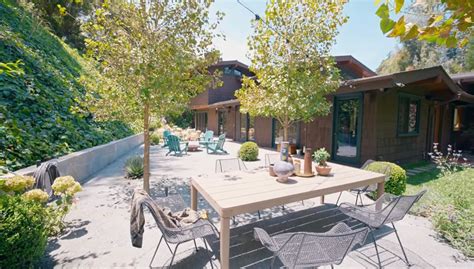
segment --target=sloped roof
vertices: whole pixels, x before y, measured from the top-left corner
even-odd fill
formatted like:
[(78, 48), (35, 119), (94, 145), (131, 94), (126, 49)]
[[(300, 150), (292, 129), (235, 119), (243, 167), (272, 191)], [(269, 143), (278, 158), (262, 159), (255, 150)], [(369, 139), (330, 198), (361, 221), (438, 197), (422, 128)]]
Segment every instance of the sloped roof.
[(467, 102), (474, 103), (474, 95), (468, 94), (456, 83), (454, 78), (451, 78), (441, 66), (427, 68), (407, 71), (402, 72), (357, 79), (345, 81), (337, 92), (338, 94), (343, 93), (360, 92), (381, 89), (400, 87), (404, 87), (406, 85), (426, 81), (432, 81), (433, 83), (442, 82), (447, 87), (454, 97), (453, 99)]

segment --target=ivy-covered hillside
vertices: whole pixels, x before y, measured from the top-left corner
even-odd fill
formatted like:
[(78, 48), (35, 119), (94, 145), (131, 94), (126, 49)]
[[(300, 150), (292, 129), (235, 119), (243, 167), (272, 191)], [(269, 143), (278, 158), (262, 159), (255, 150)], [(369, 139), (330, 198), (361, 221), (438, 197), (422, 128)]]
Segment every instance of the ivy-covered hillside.
[(21, 61), (24, 75), (0, 74), (0, 167), (5, 166), (10, 170), (14, 170), (34, 164), (38, 161), (101, 144), (133, 134), (129, 127), (120, 122), (103, 122), (95, 121), (82, 102), (87, 90), (85, 81), (94, 79), (98, 74), (86, 67), (86, 63), (78, 53), (52, 34), (28, 13), (8, 0), (0, 0), (0, 62), (12, 62)]

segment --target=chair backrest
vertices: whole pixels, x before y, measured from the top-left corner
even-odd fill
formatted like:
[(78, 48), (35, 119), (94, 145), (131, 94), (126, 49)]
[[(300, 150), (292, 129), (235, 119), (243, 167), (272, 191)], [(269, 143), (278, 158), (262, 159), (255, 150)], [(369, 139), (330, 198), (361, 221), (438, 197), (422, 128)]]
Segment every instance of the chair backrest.
[(272, 154), (265, 154), (265, 167), (269, 167), (271, 164), (275, 164), (276, 162), (280, 160), (280, 155), (279, 153), (276, 153)]
[(361, 166), (362, 167), (360, 168), (365, 170), (371, 163), (375, 162), (374, 160), (370, 159), (369, 159)]
[(222, 173), (236, 171), (240, 171), (247, 170), (247, 169), (244, 163), (238, 158), (232, 158), (230, 159), (217, 159), (216, 161), (215, 168), (215, 172), (218, 173)]
[(331, 264), (340, 264), (351, 249), (356, 245), (364, 242), (369, 229), (365, 227), (356, 230), (352, 230), (346, 224), (341, 222), (336, 225), (326, 233), (314, 233), (300, 232), (289, 234), (287, 241), (279, 245), (262, 229), (256, 228), (254, 233), (256, 238), (260, 240), (266, 247), (277, 254), (284, 265), (291, 268), (298, 267), (312, 267)]
[(163, 133), (163, 137), (166, 138), (170, 135), (171, 135), (171, 132), (168, 130), (164, 130)]
[(216, 150), (223, 150), (223, 148), (225, 141), (225, 137), (226, 137), (225, 133), (223, 134), (221, 134), (218, 139), (217, 145), (216, 146)]
[(203, 138), (205, 142), (211, 142), (213, 138), (214, 132), (211, 130), (207, 130), (204, 135), (204, 138)]
[(170, 134), (168, 137), (168, 144), (170, 151), (180, 151), (180, 140), (177, 136), (173, 135)]
[(384, 208), (379, 213), (386, 217), (383, 222), (376, 226), (380, 226), (389, 223), (397, 221), (402, 220), (411, 208), (426, 192), (426, 190), (423, 190), (418, 193), (414, 195), (403, 195), (399, 196), (394, 199)]

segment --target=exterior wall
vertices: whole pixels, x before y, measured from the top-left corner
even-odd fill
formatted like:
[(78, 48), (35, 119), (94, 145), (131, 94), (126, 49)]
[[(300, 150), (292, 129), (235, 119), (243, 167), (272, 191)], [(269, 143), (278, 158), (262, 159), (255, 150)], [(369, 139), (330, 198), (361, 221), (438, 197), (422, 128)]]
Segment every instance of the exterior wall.
[(271, 147), (272, 145), (272, 120), (271, 118), (263, 117), (256, 117), (255, 120), (255, 142), (261, 147)]
[(216, 136), (218, 132), (218, 114), (216, 109), (212, 109), (212, 108), (207, 110), (208, 116), (208, 125), (207, 127), (208, 129), (213, 131)]
[(361, 140), (359, 166), (369, 159), (376, 159), (376, 143), (375, 143), (377, 136), (376, 132), (377, 128), (377, 119), (376, 121), (377, 113), (377, 102), (376, 104), (377, 97), (377, 93), (373, 92), (369, 92), (364, 94), (363, 101), (363, 112), (361, 134), (362, 135)]
[(314, 150), (323, 147), (331, 153), (332, 143), (333, 114), (332, 111), (329, 115), (317, 117), (312, 121), (308, 123), (301, 123), (300, 141), (301, 147), (305, 146), (313, 149)]
[(208, 98), (209, 92), (209, 90), (207, 90), (199, 94), (191, 100), (190, 105), (191, 106), (197, 106), (204, 105), (208, 105), (208, 101), (209, 97)]
[(223, 83), (223, 86), (219, 88), (207, 90), (208, 96), (208, 104), (211, 104), (223, 101), (229, 101), (227, 100), (237, 99), (234, 95), (235, 91), (241, 88), (241, 78), (236, 76), (228, 75), (222, 75), (221, 79)]
[(227, 116), (226, 127), (225, 127), (227, 131), (226, 133), (226, 137), (231, 139), (236, 140), (236, 131), (237, 127), (236, 122), (236, 114), (236, 109), (235, 107), (231, 107), (231, 108), (227, 110)]
[(379, 93), (377, 97), (376, 118), (376, 149), (376, 160), (382, 160), (403, 163), (422, 159), (427, 152), (426, 146), (427, 142), (428, 116), (429, 102), (422, 98), (420, 106), (419, 129), (419, 133), (414, 136), (401, 137), (397, 135), (398, 100), (398, 96), (399, 90), (393, 89), (383, 94)]

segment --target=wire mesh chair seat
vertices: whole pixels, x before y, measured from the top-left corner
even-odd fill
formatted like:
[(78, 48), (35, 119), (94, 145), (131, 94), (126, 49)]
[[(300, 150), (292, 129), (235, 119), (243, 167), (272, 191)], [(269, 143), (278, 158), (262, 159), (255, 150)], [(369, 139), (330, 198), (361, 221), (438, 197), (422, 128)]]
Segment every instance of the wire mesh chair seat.
[(265, 154), (265, 167), (268, 167), (276, 162), (280, 160), (280, 154), (278, 153), (274, 153), (270, 154)]
[[(357, 205), (359, 200), (361, 205), (364, 205), (362, 199), (362, 195), (371, 193), (377, 190), (377, 186), (376, 184), (372, 184), (370, 185), (364, 186), (350, 189), (349, 192), (356, 195), (356, 198), (355, 205)], [(391, 175), (391, 167), (387, 164), (386, 164), (378, 171), (377, 172), (384, 174), (385, 174), (385, 182), (389, 180)], [(362, 165), (360, 169), (367, 170), (370, 164), (374, 163), (376, 161), (369, 159)], [(338, 204), (343, 192), (340, 192), (336, 203), (337, 206)]]
[(372, 204), (363, 206), (359, 206), (348, 203), (342, 203), (339, 207), (340, 211), (344, 214), (365, 224), (371, 230), (371, 234), (377, 255), (379, 267), (382, 267), (376, 241), (373, 231), (380, 228), (386, 224), (391, 223), (394, 233), (395, 233), (406, 261), (407, 265), (410, 265), (396, 228), (394, 222), (402, 220), (412, 207), (426, 192), (426, 189), (414, 195), (397, 196), (385, 193)]
[(350, 252), (355, 245), (361, 244), (365, 241), (368, 231), (366, 227), (355, 230), (353, 230), (344, 223), (340, 222), (330, 230), (324, 233), (297, 232), (293, 233), (285, 233), (271, 236), (264, 230), (260, 228), (254, 228), (254, 233), (255, 239), (259, 241), (268, 249), (273, 252), (273, 257), (271, 266), (273, 267), (274, 260), (278, 257), (285, 267), (292, 268), (312, 267), (325, 265), (340, 264), (349, 251)]
[[(201, 238), (204, 243), (206, 250), (209, 251), (205, 237), (215, 235), (213, 236), (218, 236), (218, 230), (210, 221), (202, 219), (197, 220), (195, 223), (181, 227), (172, 228), (167, 226), (164, 221), (160, 218), (159, 214), (152, 214), (156, 223), (162, 234), (151, 261), (150, 262), (150, 268), (162, 241), (164, 240), (168, 248), (172, 254), (172, 258), (170, 263), (170, 267), (172, 265), (178, 246), (183, 243), (191, 241), (194, 241), (195, 248), (198, 250), (197, 245), (195, 240)], [(174, 207), (178, 206), (182, 209), (185, 208), (184, 202), (179, 195), (172, 195), (153, 201), (161, 208), (162, 205), (168, 206), (170, 203)], [(169, 244), (175, 244), (174, 252), (171, 248)], [(212, 261), (212, 257), (209, 257), (212, 268), (213, 266)]]
[(247, 169), (246, 165), (245, 164), (241, 159), (237, 158), (229, 158), (227, 159), (217, 159), (215, 165), (215, 172), (218, 173), (222, 173), (236, 171), (246, 171)]

